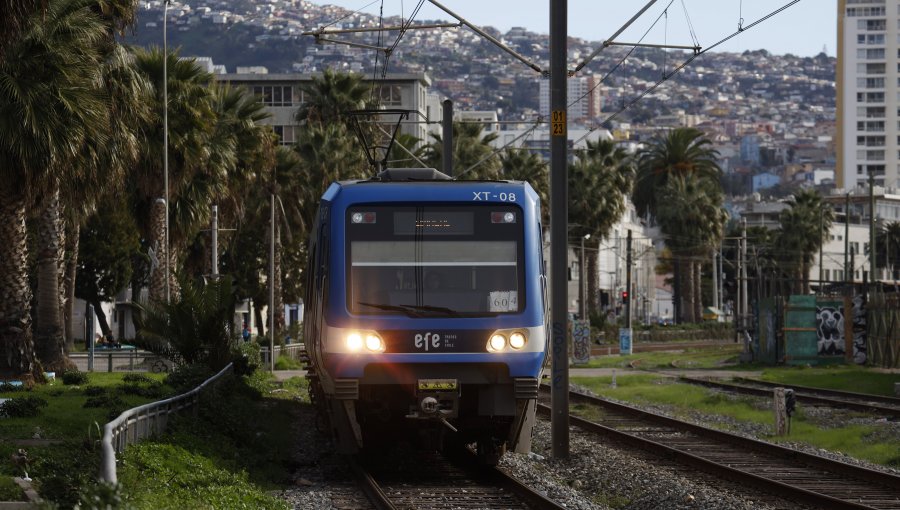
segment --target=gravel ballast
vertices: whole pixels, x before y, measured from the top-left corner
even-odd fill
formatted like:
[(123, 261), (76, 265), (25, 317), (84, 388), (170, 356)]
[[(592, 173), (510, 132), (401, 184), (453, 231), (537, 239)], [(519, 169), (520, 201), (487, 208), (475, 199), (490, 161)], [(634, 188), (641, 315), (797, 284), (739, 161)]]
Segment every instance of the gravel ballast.
[[(755, 493), (726, 481), (709, 479), (706, 475), (643, 452), (611, 444), (600, 437), (585, 433), (574, 427), (570, 429), (570, 458), (565, 460), (554, 460), (551, 455), (551, 435), (549, 422), (539, 419), (534, 432), (532, 451), (529, 455), (507, 453), (499, 466), (567, 508), (580, 510), (585, 509), (742, 509), (803, 508), (787, 502), (756, 497)], [(351, 476), (338, 456), (334, 455), (330, 440), (316, 429), (315, 411), (309, 404), (300, 404), (302, 408), (296, 429), (297, 437), (296, 468), (293, 487), (275, 493), (295, 509), (304, 510), (353, 507), (366, 508), (364, 496), (355, 489)], [(838, 454), (803, 445), (782, 444), (804, 451), (896, 474), (895, 470), (863, 462)], [(763, 426), (730, 420), (724, 426), (731, 432), (755, 438), (767, 432)], [(722, 417), (691, 413), (687, 420), (701, 425), (723, 427)], [(843, 417), (849, 421), (852, 417), (816, 408), (817, 418), (831, 421)], [(638, 406), (660, 414), (673, 415), (665, 406)], [(572, 388), (584, 392), (584, 388)]]

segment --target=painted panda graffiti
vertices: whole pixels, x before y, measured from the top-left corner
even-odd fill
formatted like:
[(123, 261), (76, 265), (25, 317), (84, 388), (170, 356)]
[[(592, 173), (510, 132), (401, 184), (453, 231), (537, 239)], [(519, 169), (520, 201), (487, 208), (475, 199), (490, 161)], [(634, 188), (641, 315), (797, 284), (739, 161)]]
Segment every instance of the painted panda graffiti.
[(817, 325), (817, 342), (819, 355), (842, 355), (845, 353), (844, 344), (844, 316), (842, 308), (830, 307), (817, 307), (816, 313)]

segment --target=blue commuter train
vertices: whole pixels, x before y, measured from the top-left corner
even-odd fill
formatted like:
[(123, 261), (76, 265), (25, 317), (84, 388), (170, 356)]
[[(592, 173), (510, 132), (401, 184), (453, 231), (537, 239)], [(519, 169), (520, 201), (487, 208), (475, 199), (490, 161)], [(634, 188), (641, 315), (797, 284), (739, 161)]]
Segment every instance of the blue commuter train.
[(541, 372), (547, 357), (547, 300), (542, 251), (540, 199), (528, 183), (511, 181), (456, 181), (433, 169), (388, 169), (369, 180), (333, 183), (322, 197), (309, 243), (304, 335), (309, 362), (310, 394), (329, 425), (339, 453), (351, 453), (401, 437), (423, 439), (428, 446), (476, 443), (479, 456), (487, 463), (495, 463), (507, 449), (529, 452)]

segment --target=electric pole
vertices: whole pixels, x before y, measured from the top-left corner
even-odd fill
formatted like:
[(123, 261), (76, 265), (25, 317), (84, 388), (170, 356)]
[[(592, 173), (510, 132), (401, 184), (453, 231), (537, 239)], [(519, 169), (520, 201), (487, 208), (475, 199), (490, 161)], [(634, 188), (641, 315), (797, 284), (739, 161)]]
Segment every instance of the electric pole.
[(567, 82), (566, 59), (567, 55), (567, 0), (550, 0), (550, 75), (551, 127), (550, 160), (551, 186), (551, 311), (552, 333), (551, 392), (551, 428), (552, 458), (565, 459), (569, 457), (569, 376), (568, 369), (569, 355), (568, 351), (567, 240), (567, 130), (566, 122)]
[(876, 271), (877, 269), (875, 243), (875, 216), (874, 181), (874, 172), (870, 171), (868, 180), (869, 184), (870, 220), (869, 219), (870, 237), (869, 249), (870, 271), (870, 276), (869, 280), (873, 283), (877, 281)]
[(741, 250), (741, 268), (740, 277), (742, 285), (741, 286), (741, 298), (742, 302), (741, 309), (742, 313), (741, 320), (741, 324), (742, 330), (746, 329), (745, 317), (748, 314), (749, 308), (747, 272), (747, 243), (746, 218), (742, 218), (741, 225), (742, 229)]
[(850, 211), (850, 194), (848, 191), (845, 195), (845, 218), (844, 241), (844, 284), (849, 280), (849, 233)]
[(627, 299), (625, 305), (625, 328), (630, 330), (632, 327), (632, 309), (631, 305), (632, 297), (632, 266), (633, 262), (632, 245), (632, 231), (628, 229), (626, 243), (626, 285)]
[(453, 102), (449, 99), (445, 99), (442, 103), (442, 158), (443, 173), (451, 177), (453, 176), (452, 160), (453, 138), (452, 120), (453, 114)]

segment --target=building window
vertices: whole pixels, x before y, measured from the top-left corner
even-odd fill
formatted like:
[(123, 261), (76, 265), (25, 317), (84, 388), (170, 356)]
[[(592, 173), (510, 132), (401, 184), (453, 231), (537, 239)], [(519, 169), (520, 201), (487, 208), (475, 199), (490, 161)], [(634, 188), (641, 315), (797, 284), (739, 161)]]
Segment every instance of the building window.
[(857, 86), (861, 88), (884, 88), (885, 83), (884, 78), (857, 78)]
[(829, 268), (824, 270), (824, 275), (825, 281), (831, 281), (830, 272)]
[(279, 107), (290, 106), (294, 106), (294, 87), (287, 85), (279, 85), (271, 86), (268, 85), (264, 86), (253, 86), (253, 92), (260, 102), (267, 106)]
[(382, 106), (397, 107), (402, 105), (401, 87), (398, 85), (384, 85), (380, 87), (380, 100)]
[(294, 133), (294, 126), (287, 125), (283, 126), (281, 125), (273, 126), (273, 130), (278, 137), (279, 141), (279, 144), (284, 146), (291, 145), (295, 142)]

